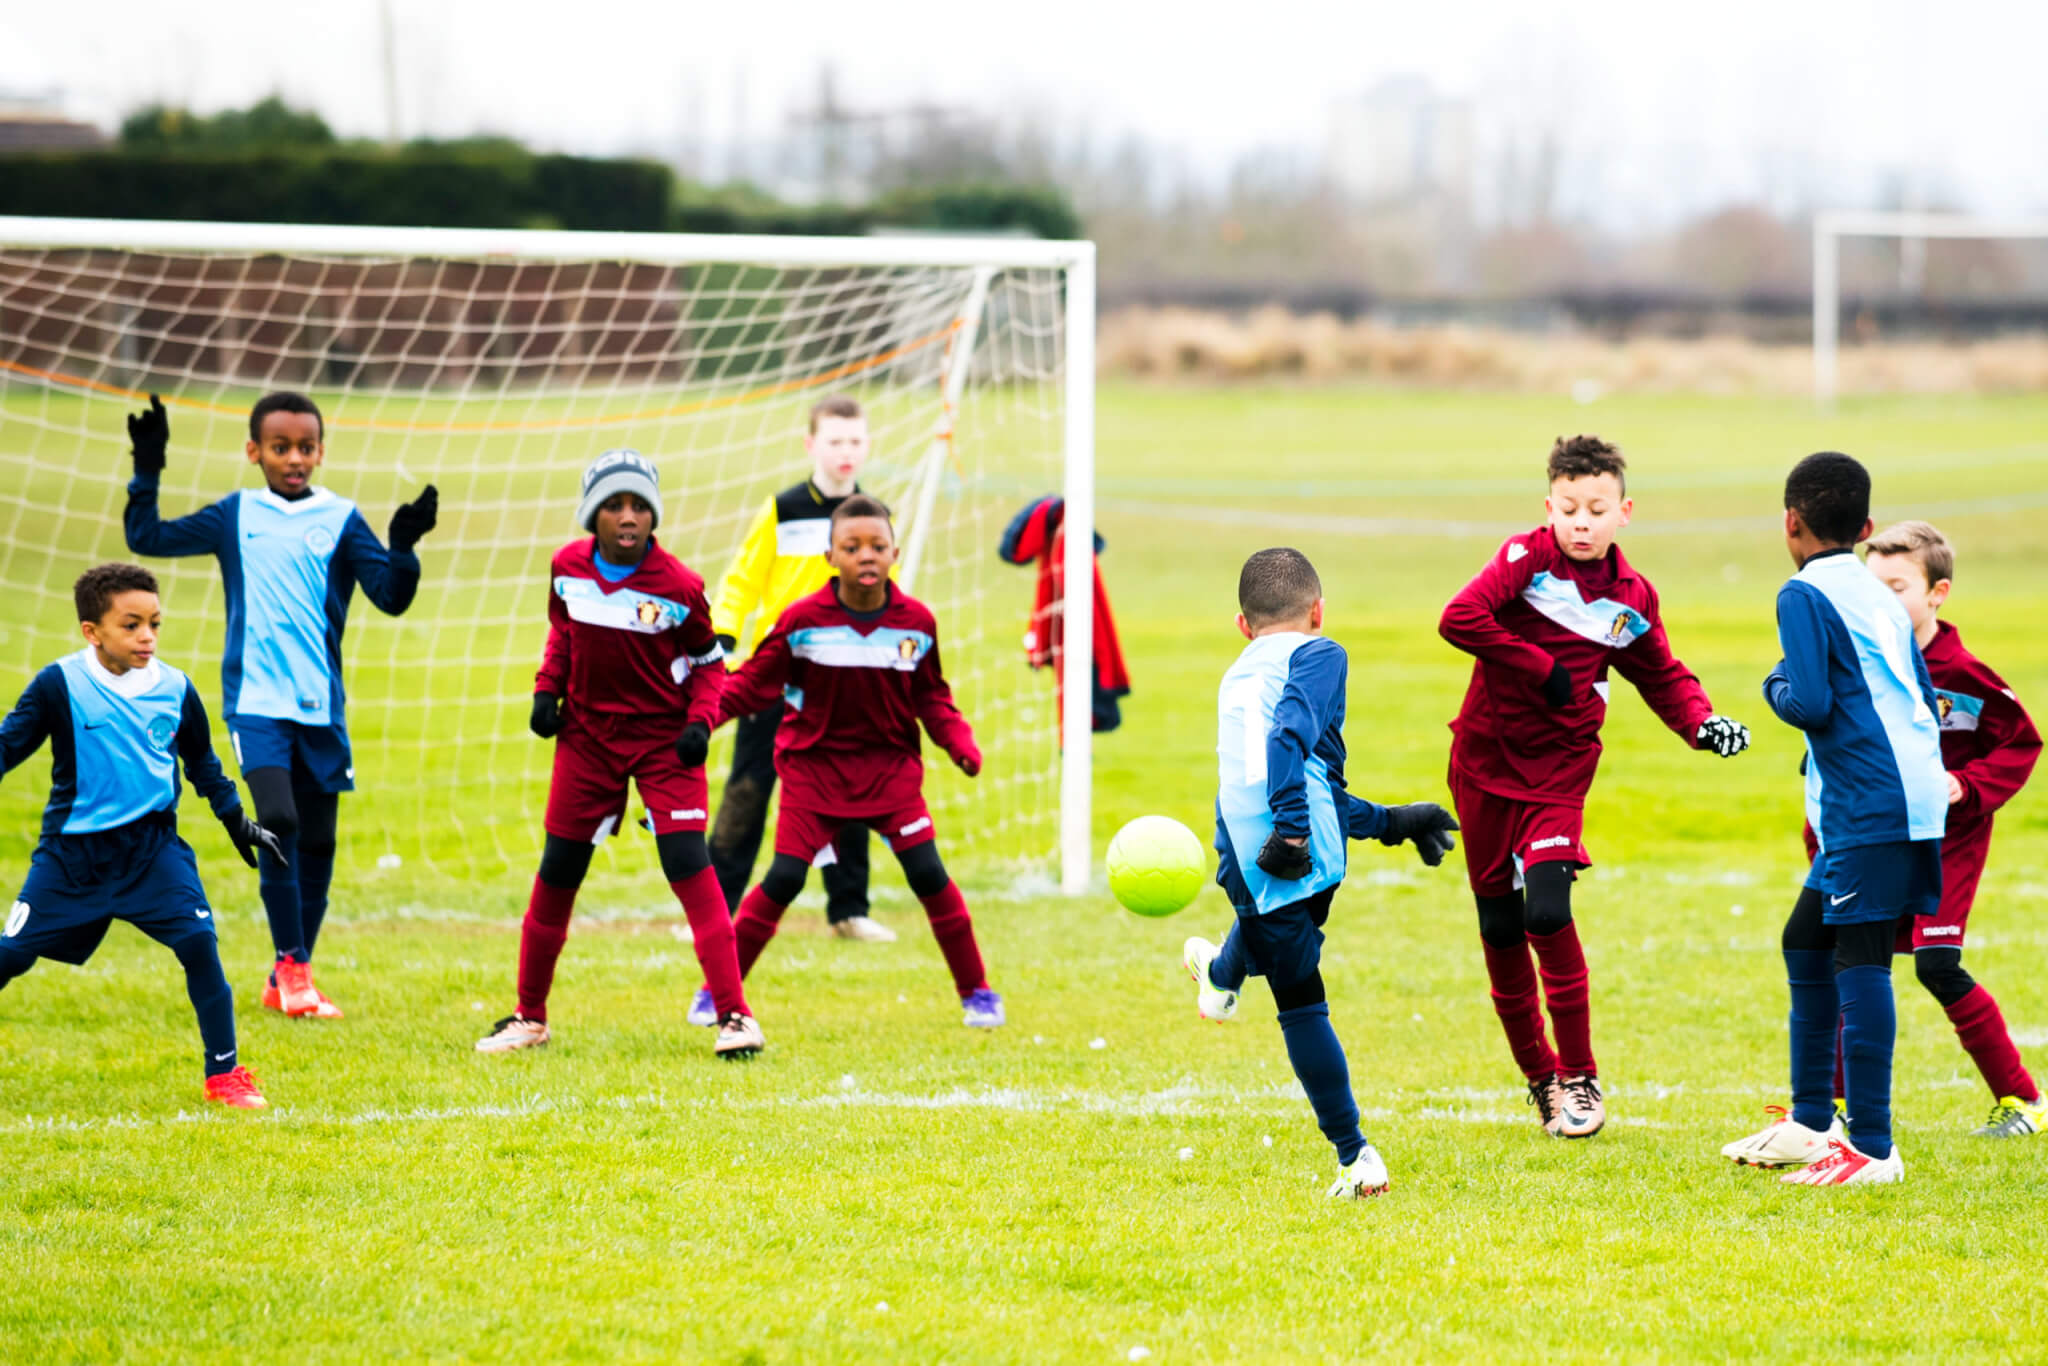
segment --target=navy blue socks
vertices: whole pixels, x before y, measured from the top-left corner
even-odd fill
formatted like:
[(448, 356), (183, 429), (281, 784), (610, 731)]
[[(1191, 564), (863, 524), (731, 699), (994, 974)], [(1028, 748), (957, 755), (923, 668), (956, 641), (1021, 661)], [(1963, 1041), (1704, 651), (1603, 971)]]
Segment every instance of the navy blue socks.
[(327, 909), (336, 856), (336, 845), (332, 843), (316, 846), (301, 842), (296, 859), (301, 929), (306, 957), (310, 958), (317, 942)]
[[(264, 849), (259, 851), (259, 890), (268, 921), (276, 955), (280, 959), (289, 957), (301, 962), (309, 960), (309, 942), (304, 927), (300, 873), (297, 865), (300, 857), (296, 834), (277, 836), (284, 860)], [(331, 878), (332, 859), (330, 854), (328, 869)]]
[(1856, 1149), (1873, 1158), (1883, 1159), (1892, 1153), (1890, 1092), (1897, 1017), (1889, 967), (1864, 965), (1846, 968), (1834, 976), (1840, 1004), (1843, 1058), (1850, 1137)]
[(232, 992), (219, 961), (216, 938), (210, 933), (198, 933), (179, 942), (173, 950), (185, 970), (188, 995), (197, 1016), (203, 1048), (205, 1074), (210, 1077), (231, 1071), (237, 1066), (237, 1047)]
[(1824, 1133), (1832, 1123), (1834, 1064), (1837, 1026), (1841, 1013), (1832, 949), (1784, 949), (1791, 1002), (1789, 1022), (1792, 1119), (1804, 1126)]
[[(1335, 1147), (1340, 1165), (1349, 1166), (1366, 1144), (1360, 1128), (1360, 1115), (1350, 1086), (1347, 1059), (1330, 1021), (1326, 1001), (1280, 1012), (1278, 1016), (1291, 1065), (1315, 1112), (1319, 1128)], [(1212, 978), (1218, 975), (1212, 967)]]

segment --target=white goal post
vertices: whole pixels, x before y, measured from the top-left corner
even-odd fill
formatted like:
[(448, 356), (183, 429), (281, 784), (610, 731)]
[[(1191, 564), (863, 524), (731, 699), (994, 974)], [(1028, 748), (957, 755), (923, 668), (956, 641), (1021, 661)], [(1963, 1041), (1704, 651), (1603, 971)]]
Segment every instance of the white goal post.
[(1813, 226), (1813, 389), (1815, 400), (1824, 406), (1836, 400), (1839, 382), (1840, 272), (1840, 242), (1845, 237), (1893, 238), (1911, 244), (1933, 239), (2048, 238), (2048, 220), (1994, 220), (1942, 213), (1871, 211), (1830, 211), (1815, 214)]
[[(67, 615), (70, 578), (95, 559), (126, 558), (120, 519), (128, 471), (123, 417), (158, 389), (170, 404), (173, 436), (163, 515), (184, 515), (249, 482), (240, 429), (253, 396), (273, 387), (308, 391), (328, 412), (328, 483), (356, 500), (380, 537), (393, 506), (431, 480), (442, 488), (441, 526), (423, 541), (420, 602), (396, 623), (356, 599), (343, 656), (359, 760), (372, 780), (343, 813), (343, 866), (398, 866), (415, 857), (462, 878), (525, 864), (537, 847), (547, 748), (522, 736), (550, 550), (573, 537), (574, 473), (603, 446), (637, 445), (661, 462), (667, 518), (659, 534), (716, 589), (719, 576), (768, 494), (803, 477), (802, 415), (822, 395), (846, 389), (868, 406), (877, 452), (863, 481), (896, 507), (904, 542), (903, 583), (935, 606), (946, 668), (991, 760), (978, 786), (936, 776), (943, 837), (1006, 865), (1041, 863), (1070, 894), (1090, 883), (1095, 314), (1095, 245), (993, 236), (784, 237), (0, 218), (0, 595), (10, 603), (0, 635), (0, 675), (12, 687), (77, 640)], [(1010, 512), (1038, 493), (1065, 496), (1065, 696), (1056, 716), (1051, 677), (1030, 673), (1020, 643), (1033, 589), (1027, 572), (997, 565), (996, 540)], [(209, 559), (151, 563), (167, 578), (176, 662), (196, 674), (215, 709), (222, 606)], [(440, 819), (466, 838), (461, 854), (414, 828)], [(441, 764), (489, 770), (445, 778)]]

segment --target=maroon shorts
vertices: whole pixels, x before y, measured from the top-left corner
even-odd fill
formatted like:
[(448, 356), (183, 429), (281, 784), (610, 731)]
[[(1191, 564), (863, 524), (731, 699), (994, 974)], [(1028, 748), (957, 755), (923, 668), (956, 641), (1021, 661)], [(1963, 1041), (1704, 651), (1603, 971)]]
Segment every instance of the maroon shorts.
[(830, 855), (837, 835), (845, 825), (864, 824), (881, 834), (893, 852), (898, 854), (935, 838), (932, 818), (921, 796), (911, 805), (888, 815), (846, 816), (789, 806), (786, 798), (779, 811), (774, 846), (776, 855), (789, 855), (811, 863), (833, 861)]
[[(1941, 853), (1942, 893), (1937, 912), (1931, 916), (1905, 916), (1896, 934), (1895, 953), (1908, 953), (1921, 948), (1963, 948), (1968, 920), (1988, 854), (1991, 826), (1986, 823), (1944, 840)], [(1802, 836), (1809, 862), (1818, 854), (1818, 843), (1810, 824), (1803, 827)]]
[(1522, 886), (1527, 867), (1553, 861), (1581, 869), (1592, 865), (1582, 840), (1584, 810), (1577, 806), (1531, 802), (1490, 793), (1468, 782), (1454, 768), (1448, 780), (1461, 830), (1470, 887), (1479, 896), (1503, 896)]
[(685, 769), (672, 747), (683, 726), (674, 718), (583, 718), (570, 709), (557, 740), (544, 826), (549, 835), (579, 842), (600, 843), (617, 830), (626, 813), (629, 781), (637, 785), (654, 834), (706, 830), (709, 786), (704, 768)]

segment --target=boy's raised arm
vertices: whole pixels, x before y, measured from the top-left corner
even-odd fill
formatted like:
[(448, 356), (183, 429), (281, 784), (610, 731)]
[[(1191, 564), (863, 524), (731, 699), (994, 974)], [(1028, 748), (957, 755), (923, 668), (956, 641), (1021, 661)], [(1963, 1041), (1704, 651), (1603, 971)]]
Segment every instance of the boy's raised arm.
[(167, 413), (159, 396), (151, 394), (151, 409), (127, 418), (134, 468), (123, 518), (126, 545), (132, 553), (164, 557), (177, 557), (216, 552), (228, 527), (226, 509), (217, 502), (184, 517), (163, 522), (158, 505), (159, 480), (165, 466), (169, 432)]
[(1481, 659), (1525, 675), (1534, 683), (1541, 684), (1549, 677), (1556, 662), (1549, 653), (1499, 624), (1499, 612), (1521, 595), (1533, 577), (1534, 555), (1511, 553), (1524, 548), (1519, 539), (1510, 539), (1484, 568), (1450, 600), (1440, 616), (1440, 635), (1454, 646)]
[(438, 490), (430, 483), (415, 501), (400, 506), (394, 513), (390, 527), (389, 551), (378, 539), (358, 510), (347, 519), (341, 539), (350, 571), (374, 606), (390, 616), (402, 615), (414, 601), (421, 575), (421, 564), (413, 548), (418, 539), (437, 524)]

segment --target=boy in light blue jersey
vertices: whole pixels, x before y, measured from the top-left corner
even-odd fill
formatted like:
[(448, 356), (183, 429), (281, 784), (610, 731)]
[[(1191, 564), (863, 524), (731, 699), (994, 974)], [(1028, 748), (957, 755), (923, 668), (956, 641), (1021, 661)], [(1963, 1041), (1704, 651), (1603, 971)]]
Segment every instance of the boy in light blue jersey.
[[(1806, 814), (1819, 849), (1781, 939), (1790, 988), (1791, 1112), (1759, 1133), (1723, 1148), (1723, 1154), (1745, 1166), (1804, 1166), (1783, 1180), (1813, 1186), (1897, 1182), (1905, 1170), (1891, 1135), (1890, 1089), (1896, 1021), (1890, 969), (1900, 919), (1937, 913), (1942, 890), (1941, 843), (1948, 812), (1948, 781), (1941, 757), (1936, 695), (1908, 615), (1892, 591), (1859, 563), (1853, 546), (1871, 536), (1869, 475), (1855, 459), (1822, 451), (1796, 464), (1785, 488), (1787, 546), (1798, 571), (1778, 594), (1777, 615), (1783, 658), (1764, 683), (1764, 697), (1781, 719), (1806, 733)], [(1845, 1074), (1848, 1133), (1831, 1123), (1838, 1021)]]
[(1275, 547), (1250, 556), (1240, 576), (1238, 629), (1250, 642), (1225, 676), (1219, 694), (1218, 882), (1229, 896), (1238, 916), (1220, 948), (1199, 937), (1186, 941), (1183, 964), (1198, 985), (1198, 1011), (1208, 1019), (1233, 1017), (1245, 977), (1263, 974), (1272, 992), (1291, 1064), (1341, 1165), (1331, 1197), (1376, 1197), (1390, 1186), (1384, 1162), (1362, 1134), (1343, 1049), (1332, 1027), (1319, 967), (1323, 925), (1346, 870), (1347, 840), (1375, 838), (1388, 845), (1412, 841), (1426, 864), (1435, 867), (1453, 846), (1457, 824), (1443, 807), (1427, 803), (1382, 808), (1345, 791), (1343, 727), (1348, 663), (1343, 647), (1321, 636), (1324, 606), (1319, 576), (1300, 551)]
[(86, 648), (41, 669), (0, 727), (0, 777), (20, 766), (48, 739), (52, 751), (51, 788), (39, 843), (0, 933), (0, 989), (43, 957), (76, 965), (88, 961), (114, 919), (125, 920), (171, 950), (180, 961), (201, 1031), (206, 1100), (238, 1108), (263, 1108), (268, 1103), (238, 1058), (231, 992), (218, 959), (216, 926), (190, 847), (177, 835), (178, 765), (212, 808), (247, 864), (256, 867), (259, 849), (275, 854), (275, 837), (249, 820), (212, 750), (205, 707), (185, 675), (155, 657), (161, 613), (155, 578), (140, 566), (116, 563), (90, 569), (73, 587)]
[(226, 599), (226, 639), (222, 670), (223, 712), (259, 821), (277, 835), (282, 854), (261, 859), (260, 888), (277, 958), (262, 1003), (293, 1017), (339, 1018), (342, 1012), (314, 985), (309, 962), (327, 909), (335, 858), (338, 795), (354, 787), (339, 651), (355, 586), (393, 617), (407, 611), (417, 590), (421, 567), (412, 547), (437, 521), (437, 490), (431, 485), (390, 519), (388, 553), (352, 502), (311, 483), (324, 457), (324, 424), (317, 406), (303, 395), (280, 391), (264, 397), (252, 409), (245, 455), (263, 472), (266, 488), (238, 490), (200, 511), (166, 522), (159, 519), (158, 488), (170, 434), (164, 404), (153, 393), (149, 411), (128, 418), (134, 466), (124, 524), (128, 548), (137, 554), (171, 557), (211, 554), (220, 563)]

